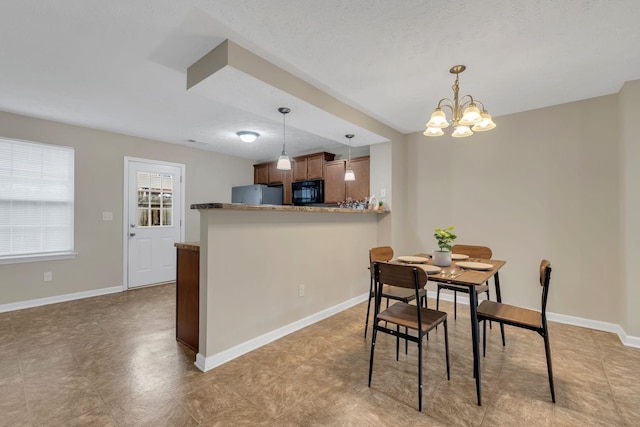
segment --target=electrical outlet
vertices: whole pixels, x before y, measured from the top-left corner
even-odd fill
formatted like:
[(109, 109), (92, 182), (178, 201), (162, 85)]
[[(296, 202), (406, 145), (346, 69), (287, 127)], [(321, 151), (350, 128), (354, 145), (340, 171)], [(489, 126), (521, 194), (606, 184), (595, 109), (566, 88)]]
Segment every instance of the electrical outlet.
[(46, 282), (49, 282), (53, 280), (53, 277), (52, 272), (44, 272), (44, 276), (43, 280)]
[(300, 284), (298, 287), (298, 293), (299, 297), (303, 297), (305, 294), (305, 286), (304, 284)]
[(383, 187), (380, 191), (380, 197), (386, 197), (386, 189), (384, 188)]
[(105, 221), (112, 221), (113, 219), (113, 213), (111, 212), (102, 212), (102, 220)]

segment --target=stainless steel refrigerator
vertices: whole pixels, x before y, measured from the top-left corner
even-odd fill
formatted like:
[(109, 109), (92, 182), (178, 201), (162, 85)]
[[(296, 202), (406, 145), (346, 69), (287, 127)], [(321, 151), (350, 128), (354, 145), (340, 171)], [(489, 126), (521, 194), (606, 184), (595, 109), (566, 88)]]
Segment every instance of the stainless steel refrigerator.
[(282, 186), (275, 187), (271, 187), (264, 185), (248, 185), (246, 186), (232, 187), (232, 203), (255, 204), (260, 204), (283, 205), (283, 190)]

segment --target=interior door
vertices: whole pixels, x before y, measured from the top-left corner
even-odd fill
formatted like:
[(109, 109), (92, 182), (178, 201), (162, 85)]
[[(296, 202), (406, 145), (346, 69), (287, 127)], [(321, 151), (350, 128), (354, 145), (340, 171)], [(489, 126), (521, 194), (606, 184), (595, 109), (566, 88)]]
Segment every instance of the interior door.
[(127, 227), (127, 283), (130, 288), (176, 280), (176, 250), (173, 244), (182, 240), (182, 220), (183, 204), (181, 178), (183, 168), (179, 165), (128, 160), (127, 165), (128, 172)]

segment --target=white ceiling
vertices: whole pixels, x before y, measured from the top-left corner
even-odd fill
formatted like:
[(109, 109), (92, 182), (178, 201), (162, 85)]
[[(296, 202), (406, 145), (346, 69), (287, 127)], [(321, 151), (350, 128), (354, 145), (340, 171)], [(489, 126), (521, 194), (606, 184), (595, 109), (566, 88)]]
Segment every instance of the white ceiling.
[[(256, 160), (276, 159), (282, 145), (282, 117), (276, 110), (282, 106), (293, 108), (287, 119), (287, 150), (291, 155), (345, 146), (344, 133), (355, 133), (354, 146), (372, 142), (365, 130), (340, 120), (321, 122), (322, 132), (296, 120), (296, 110), (290, 105), (280, 105), (269, 90), (250, 92), (234, 79), (214, 94), (186, 90), (186, 68), (227, 38), (402, 133), (421, 131), (439, 98), (450, 97), (453, 77), (448, 71), (452, 65), (465, 64), (468, 70), (460, 76), (461, 94), (469, 93), (483, 102), (499, 124), (503, 115), (617, 92), (625, 81), (640, 79), (640, 2), (636, 0), (494, 0), (453, 2), (418, 0), (144, 0), (128, 1), (106, 0), (5, 0), (0, 3), (0, 110), (231, 154)], [(262, 135), (254, 144), (241, 144), (234, 132), (251, 129)]]

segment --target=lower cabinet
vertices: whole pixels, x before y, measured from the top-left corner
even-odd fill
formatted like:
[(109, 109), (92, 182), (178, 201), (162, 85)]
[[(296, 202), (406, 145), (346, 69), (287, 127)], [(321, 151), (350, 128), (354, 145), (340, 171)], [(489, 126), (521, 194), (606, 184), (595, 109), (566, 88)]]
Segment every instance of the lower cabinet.
[(199, 345), (199, 256), (200, 248), (198, 243), (174, 243), (177, 249), (176, 294), (176, 340), (198, 353)]

